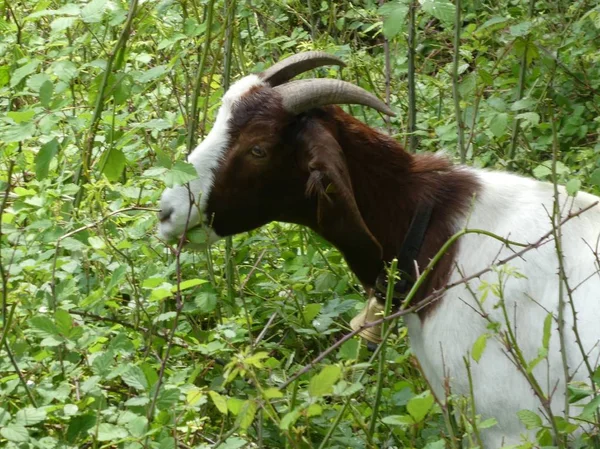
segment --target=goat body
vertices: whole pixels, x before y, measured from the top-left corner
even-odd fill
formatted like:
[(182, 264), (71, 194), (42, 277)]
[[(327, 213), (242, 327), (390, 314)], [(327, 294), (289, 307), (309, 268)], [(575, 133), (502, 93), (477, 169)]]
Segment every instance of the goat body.
[[(365, 286), (372, 286), (387, 262), (397, 255), (417, 205), (424, 202), (433, 207), (431, 220), (417, 264), (423, 268), (449, 237), (462, 228), (481, 229), (518, 242), (533, 243), (552, 228), (550, 215), (554, 205), (553, 185), (506, 173), (454, 166), (442, 156), (407, 154), (394, 139), (373, 130), (335, 106), (318, 107), (292, 114), (284, 106), (280, 95), (259, 76), (250, 75), (235, 83), (225, 95), (213, 129), (188, 158), (200, 175), (186, 187), (167, 189), (161, 201), (161, 237), (176, 238), (191, 227), (202, 225), (208, 229), (211, 240), (252, 229), (274, 220), (303, 224), (315, 230), (340, 250), (351, 268)], [(448, 393), (471, 396), (466, 363), (479, 336), (489, 334), (487, 345), (478, 362), (470, 361), (474, 407), (483, 420), (494, 416), (499, 424), (482, 432), (483, 444), (490, 449), (516, 443), (528, 433), (516, 415), (523, 408), (546, 415), (539, 394), (548, 398), (553, 415), (564, 415), (567, 381), (590, 381), (582, 350), (594, 368), (598, 363), (600, 328), (598, 245), (600, 230), (600, 207), (596, 206), (560, 227), (565, 279), (560, 279), (556, 245), (552, 239), (506, 265), (447, 291), (442, 299), (405, 319), (412, 348), (436, 397), (443, 401)], [(512, 254), (516, 249), (486, 235), (467, 234), (438, 263), (420, 297), (481, 270)], [(531, 371), (542, 391), (534, 391), (523, 367), (514, 361), (517, 348), (507, 343), (506, 335), (512, 334), (526, 363), (534, 361), (543, 345), (544, 323), (549, 312), (553, 317), (547, 357)], [(599, 201), (597, 197), (582, 192), (572, 199), (560, 186), (558, 203), (564, 216)], [(558, 328), (559, 289), (564, 296), (563, 361)], [(573, 329), (576, 323), (580, 347)]]

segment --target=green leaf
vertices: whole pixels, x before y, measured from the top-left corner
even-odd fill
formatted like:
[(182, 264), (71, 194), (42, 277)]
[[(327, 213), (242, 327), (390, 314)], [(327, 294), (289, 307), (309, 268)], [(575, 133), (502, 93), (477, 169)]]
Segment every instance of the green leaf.
[(529, 34), (530, 31), (532, 27), (532, 23), (528, 21), (527, 21), (511, 26), (509, 29), (510, 34), (515, 37), (525, 36), (525, 35)]
[(31, 109), (28, 110), (10, 111), (6, 113), (6, 116), (12, 119), (15, 123), (19, 124), (23, 122), (27, 122), (31, 120), (34, 116), (35, 114), (35, 110)]
[(139, 83), (146, 83), (157, 79), (161, 77), (166, 74), (169, 70), (168, 66), (164, 65), (159, 65), (148, 70), (140, 75), (136, 78)]
[(59, 144), (56, 138), (54, 138), (43, 145), (40, 149), (35, 158), (36, 172), (36, 176), (38, 180), (44, 180), (48, 175), (50, 163), (57, 153), (59, 148)]
[(57, 327), (51, 319), (45, 316), (40, 315), (33, 317), (29, 320), (29, 324), (31, 328), (35, 333), (41, 337), (60, 337), (60, 333)]
[(567, 193), (571, 196), (575, 196), (579, 191), (581, 188), (581, 180), (577, 179), (578, 178), (574, 178), (570, 180), (569, 180), (566, 185), (566, 189)]
[(300, 410), (296, 409), (295, 409), (290, 412), (289, 412), (282, 418), (279, 426), (280, 428), (281, 429), (285, 431), (289, 430), (289, 427), (295, 423), (301, 415)]
[(340, 349), (339, 354), (339, 358), (343, 360), (357, 360), (359, 355), (360, 343), (358, 339), (350, 339), (343, 344)]
[(122, 175), (124, 169), (126, 165), (126, 159), (122, 151), (116, 148), (112, 148), (104, 153), (103, 157), (103, 161), (101, 161), (102, 173), (106, 176), (109, 181), (114, 182), (118, 181)]
[(194, 304), (195, 303), (202, 313), (208, 314), (214, 311), (216, 307), (217, 302), (217, 298), (216, 294), (209, 292), (200, 292), (194, 300)]
[[(189, 279), (191, 280), (187, 280), (180, 283), (180, 290), (184, 290), (200, 285), (210, 282), (208, 280), (204, 279)], [(173, 291), (177, 291), (177, 286), (173, 286)]]
[(82, 8), (81, 13), (81, 17), (84, 22), (89, 23), (97, 23), (102, 21), (103, 14), (107, 7), (109, 3), (104, 0), (93, 0), (86, 5), (86, 6)]
[(495, 137), (500, 137), (504, 135), (506, 131), (508, 120), (508, 113), (498, 113), (493, 116), (489, 126), (490, 130)]
[(28, 407), (17, 411), (15, 419), (16, 424), (24, 426), (29, 426), (43, 422), (46, 418), (46, 413), (45, 409)]
[(307, 322), (311, 322), (319, 313), (321, 311), (322, 305), (317, 303), (312, 303), (305, 305), (304, 309), (302, 313), (303, 313), (304, 320)]
[(77, 76), (78, 72), (77, 66), (73, 62), (65, 60), (54, 62), (51, 66), (51, 70), (61, 81), (68, 82)]
[(124, 428), (108, 423), (101, 423), (98, 427), (98, 432), (97, 437), (98, 441), (111, 441), (118, 440), (128, 437), (128, 432)]
[(421, 4), (422, 9), (426, 12), (430, 14), (442, 22), (445, 26), (450, 26), (454, 24), (455, 14), (455, 5), (447, 0), (424, 0)]
[(211, 399), (216, 407), (223, 415), (227, 415), (228, 411), (227, 402), (226, 398), (222, 396), (217, 392), (212, 390), (208, 392)]
[(247, 400), (242, 407), (238, 416), (236, 422), (242, 430), (247, 430), (250, 426), (254, 420), (256, 413), (258, 407), (255, 401), (251, 400)]
[(79, 415), (81, 416), (76, 416), (70, 419), (69, 425), (66, 436), (68, 441), (73, 444), (78, 440), (86, 435), (90, 429), (94, 428), (96, 424), (96, 415)]
[(478, 338), (473, 345), (472, 350), (472, 358), (478, 363), (486, 347), (487, 343), (487, 341), (490, 335), (488, 334), (483, 334), (478, 337)]
[(515, 118), (524, 121), (526, 125), (531, 126), (537, 126), (540, 122), (540, 115), (534, 112), (524, 112), (524, 113), (517, 114)]
[(400, 33), (404, 27), (405, 21), (409, 6), (404, 2), (390, 2), (383, 5), (379, 8), (379, 13), (384, 16), (382, 32), (386, 38), (391, 39)]
[(425, 391), (419, 395), (412, 398), (408, 401), (407, 406), (407, 410), (415, 422), (421, 422), (425, 417), (431, 409), (434, 403), (434, 399), (429, 391)]
[(538, 428), (542, 426), (542, 420), (537, 414), (529, 410), (525, 409), (517, 412), (517, 415), (521, 422), (529, 429), (534, 429)]
[(126, 385), (135, 389), (145, 391), (148, 387), (147, 380), (142, 370), (139, 366), (131, 365), (128, 370), (121, 374), (121, 378)]
[(28, 430), (24, 426), (17, 424), (9, 424), (9, 425), (0, 429), (0, 435), (1, 435), (8, 440), (16, 443), (23, 442), (28, 442), (29, 438)]
[(70, 331), (73, 326), (73, 320), (71, 315), (66, 310), (62, 309), (57, 309), (55, 315), (55, 320), (57, 328), (61, 335), (65, 336), (69, 334)]
[(597, 186), (600, 186), (600, 168), (596, 168), (591, 175), (590, 180), (591, 183)]
[(585, 405), (581, 414), (579, 418), (586, 420), (593, 420), (594, 416), (600, 407), (600, 396), (596, 396), (596, 397), (592, 399), (589, 403)]
[(48, 80), (45, 80), (40, 87), (39, 92), (40, 103), (45, 107), (48, 108), (52, 99), (53, 94), (54, 86), (52, 82)]
[(415, 422), (411, 416), (407, 415), (391, 415), (383, 418), (382, 421), (385, 424), (395, 426), (400, 426), (404, 427), (413, 425)]
[(218, 447), (221, 449), (239, 449), (247, 445), (247, 441), (241, 438), (237, 437), (229, 437), (223, 444)]
[(549, 345), (551, 334), (551, 326), (553, 321), (553, 317), (552, 313), (548, 313), (544, 321), (543, 332), (543, 337), (542, 346), (546, 351), (549, 349)]
[(323, 368), (319, 374), (311, 378), (308, 388), (309, 395), (315, 397), (319, 397), (329, 393), (331, 393), (334, 384), (337, 382), (341, 375), (341, 367), (334, 365), (328, 365)]
[(36, 60), (34, 60), (22, 66), (14, 71), (11, 77), (10, 82), (10, 87), (15, 87), (21, 81), (26, 77), (35, 71), (40, 62)]
[(4, 143), (24, 141), (30, 138), (34, 135), (36, 128), (34, 122), (28, 122), (16, 125), (12, 125), (6, 126), (0, 136), (0, 140)]
[(176, 161), (171, 169), (167, 170), (163, 178), (164, 181), (167, 187), (171, 188), (177, 185), (182, 185), (188, 183), (188, 182), (198, 178), (198, 175), (193, 165), (189, 163), (181, 161)]
[(168, 410), (174, 405), (178, 402), (179, 398), (181, 392), (180, 392), (179, 388), (171, 388), (169, 389), (163, 389), (160, 393), (157, 400), (156, 405), (159, 410)]

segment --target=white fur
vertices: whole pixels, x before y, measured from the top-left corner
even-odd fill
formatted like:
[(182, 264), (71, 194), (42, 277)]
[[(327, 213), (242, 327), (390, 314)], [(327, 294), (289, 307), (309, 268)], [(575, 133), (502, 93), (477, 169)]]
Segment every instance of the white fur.
[[(477, 312), (482, 283), (499, 284), (499, 272), (490, 272), (469, 283), (470, 291), (463, 285), (450, 290), (441, 302), (423, 321), (416, 315), (405, 317), (412, 347), (435, 394), (441, 400), (445, 399), (444, 378), (448, 376), (452, 393), (470, 397), (468, 377), (463, 357), (468, 357), (479, 335), (492, 332), (487, 328), (488, 322)], [(473, 205), (467, 226), (472, 229), (483, 229), (518, 242), (533, 243), (552, 228), (549, 216), (553, 207), (553, 185), (506, 173), (473, 170), (484, 187)], [(519, 410), (528, 409), (542, 416), (542, 407), (525, 377), (515, 366), (497, 336), (488, 338), (487, 347), (478, 363), (471, 358), (471, 369), (476, 410), (484, 419), (496, 417), (498, 425), (482, 432), (485, 448), (495, 449), (507, 444), (519, 443), (522, 435), (531, 436), (516, 416)], [(505, 277), (503, 293), (509, 320), (527, 362), (533, 361), (542, 345), (544, 320), (548, 310), (558, 317), (559, 291), (558, 260), (554, 241), (509, 262), (509, 266), (527, 278)], [(580, 285), (584, 280), (598, 269), (591, 247), (596, 248), (600, 230), (600, 207), (596, 206), (562, 226), (562, 243), (569, 286), (575, 289), (573, 296), (577, 314), (577, 323), (583, 346), (595, 368), (600, 354), (600, 278), (597, 273)], [(450, 283), (474, 273), (519, 250), (506, 248), (498, 241), (486, 236), (471, 234), (461, 237), (456, 260), (460, 271), (455, 270)], [(564, 415), (565, 382), (557, 324), (553, 321), (548, 360), (538, 364), (533, 373), (546, 394), (553, 394), (551, 405), (554, 415)], [(573, 333), (573, 317), (568, 303), (565, 312), (565, 344), (569, 370), (575, 380), (590, 381)], [(592, 195), (580, 192), (574, 201), (560, 187), (560, 204), (564, 207), (563, 216), (600, 200)], [(495, 307), (500, 299), (491, 293), (482, 305), (490, 320), (501, 323), (503, 331), (508, 327), (501, 308)], [(576, 416), (582, 409), (572, 405), (571, 414)], [(464, 227), (464, 222), (458, 224), (457, 229)]]
[[(159, 236), (164, 239), (169, 240), (180, 237), (186, 228), (190, 229), (202, 223), (208, 224), (211, 220), (205, 213), (208, 200), (214, 181), (214, 175), (222, 160), (229, 143), (229, 123), (235, 103), (253, 87), (265, 85), (257, 75), (248, 75), (232, 85), (223, 97), (222, 103), (211, 131), (189, 156), (188, 161), (194, 165), (198, 174), (198, 178), (187, 185), (166, 189), (161, 197), (160, 208), (166, 210), (173, 208), (173, 212), (168, 220), (162, 221), (159, 225)], [(217, 240), (219, 236), (207, 226), (209, 242)], [(190, 195), (194, 205), (190, 213)]]

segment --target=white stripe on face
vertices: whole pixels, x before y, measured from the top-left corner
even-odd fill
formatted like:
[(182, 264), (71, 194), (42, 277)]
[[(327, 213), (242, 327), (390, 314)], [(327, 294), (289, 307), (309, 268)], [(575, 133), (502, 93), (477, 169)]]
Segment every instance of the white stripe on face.
[[(161, 197), (160, 206), (163, 211), (172, 210), (170, 217), (159, 223), (159, 237), (168, 240), (179, 237), (185, 229), (189, 229), (203, 222), (208, 223), (209, 217), (205, 216), (206, 207), (214, 181), (215, 172), (223, 159), (229, 143), (230, 121), (235, 103), (252, 88), (265, 85), (257, 75), (248, 75), (233, 84), (225, 94), (215, 122), (211, 131), (189, 156), (188, 160), (195, 168), (199, 177), (189, 183), (189, 192), (187, 186), (178, 186), (171, 189), (166, 189)], [(190, 192), (192, 193), (194, 205), (190, 212)], [(211, 237), (216, 240), (218, 236), (211, 230)]]

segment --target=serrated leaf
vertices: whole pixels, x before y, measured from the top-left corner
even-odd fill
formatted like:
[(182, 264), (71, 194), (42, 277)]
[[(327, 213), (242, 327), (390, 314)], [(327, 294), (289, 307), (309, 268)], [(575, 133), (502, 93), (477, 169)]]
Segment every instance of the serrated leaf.
[(6, 116), (12, 119), (15, 123), (19, 124), (21, 123), (30, 121), (35, 115), (35, 110), (31, 109), (25, 109), (27, 110), (10, 111), (6, 113)]
[(306, 410), (306, 413), (307, 417), (318, 416), (319, 416), (323, 413), (323, 409), (321, 405), (316, 403), (312, 403)]
[(35, 158), (36, 171), (36, 175), (37, 179), (41, 180), (46, 178), (48, 174), (50, 163), (55, 156), (58, 152), (59, 146), (58, 142), (56, 138), (55, 138), (45, 143), (40, 149)]
[(10, 86), (15, 87), (22, 80), (29, 75), (35, 71), (40, 62), (35, 60), (26, 64), (15, 70), (12, 74), (10, 81)]
[(263, 396), (267, 399), (272, 399), (281, 398), (284, 396), (282, 392), (278, 389), (274, 387), (273, 387), (263, 390)]
[(15, 422), (17, 425), (28, 426), (34, 425), (44, 421), (46, 418), (46, 412), (44, 409), (28, 407), (17, 411), (15, 418)]
[(384, 16), (382, 31), (385, 37), (389, 39), (393, 38), (401, 32), (405, 25), (405, 20), (409, 6), (403, 2), (389, 2), (380, 7), (379, 13)]
[(101, 423), (98, 427), (98, 432), (97, 437), (98, 441), (113, 441), (122, 439), (128, 437), (128, 432), (124, 428), (108, 423)]
[(16, 443), (23, 442), (28, 442), (29, 438), (28, 430), (24, 426), (16, 424), (8, 424), (10, 425), (0, 428), (0, 435), (1, 435), (8, 440)]
[(36, 128), (34, 122), (27, 122), (14, 125), (9, 125), (4, 128), (0, 136), (0, 140), (4, 143), (17, 142), (26, 140), (30, 138), (34, 135)]
[(540, 121), (540, 115), (534, 112), (524, 112), (524, 113), (517, 114), (515, 118), (524, 121), (526, 125), (533, 126), (537, 126)]
[(178, 161), (174, 163), (172, 168), (167, 170), (163, 176), (163, 180), (167, 187), (171, 188), (177, 185), (182, 185), (188, 183), (188, 182), (198, 178), (198, 175), (193, 165), (189, 163), (181, 161)]
[(156, 405), (159, 410), (167, 410), (177, 403), (181, 392), (180, 392), (179, 388), (171, 388), (169, 389), (163, 389), (160, 393), (157, 400)]
[(104, 0), (93, 0), (90, 2), (81, 9), (81, 17), (84, 22), (89, 23), (96, 23), (102, 21), (103, 14), (107, 7), (109, 3)]
[(339, 354), (339, 358), (343, 360), (357, 360), (359, 355), (360, 343), (358, 339), (350, 339), (343, 344), (340, 349)]
[(137, 390), (147, 390), (148, 386), (147, 380), (142, 370), (139, 366), (131, 365), (128, 370), (121, 374), (121, 378), (125, 384)]
[(73, 444), (81, 438), (85, 437), (90, 429), (94, 428), (96, 424), (96, 417), (92, 415), (79, 415), (81, 416), (76, 416), (70, 419), (69, 426), (67, 430), (67, 440)]
[(447, 0), (424, 0), (421, 4), (422, 9), (426, 12), (430, 14), (439, 20), (447, 26), (453, 25), (455, 16), (455, 5)]
[(478, 363), (486, 347), (487, 343), (487, 341), (490, 335), (488, 334), (481, 334), (477, 339), (473, 345), (472, 350), (472, 358)]
[(201, 292), (195, 297), (194, 302), (202, 313), (208, 314), (214, 311), (216, 307), (217, 299), (216, 294), (209, 292)]
[(30, 319), (29, 322), (30, 327), (35, 333), (41, 337), (60, 337), (60, 333), (57, 327), (51, 319), (45, 316), (35, 316)]
[(61, 81), (68, 82), (77, 76), (78, 72), (77, 66), (72, 62), (68, 60), (64, 60), (55, 62), (51, 66), (51, 70)]
[(534, 429), (538, 428), (542, 426), (542, 420), (537, 414), (529, 410), (525, 409), (517, 412), (517, 415), (521, 422), (529, 429)]
[(227, 400), (217, 392), (212, 390), (208, 392), (211, 399), (216, 407), (222, 414), (227, 415), (228, 411), (227, 402)]
[(408, 401), (407, 406), (407, 410), (415, 422), (421, 422), (426, 416), (431, 409), (434, 403), (434, 399), (429, 391), (425, 391), (419, 395), (412, 398)]
[(337, 382), (341, 375), (341, 367), (334, 365), (328, 365), (323, 368), (319, 374), (311, 378), (308, 389), (308, 394), (314, 397), (319, 397), (329, 393), (331, 393), (334, 384)]
[(205, 404), (206, 400), (202, 402), (203, 398), (205, 398), (205, 392), (197, 388), (193, 388), (188, 391), (186, 395), (186, 400), (187, 404), (192, 406), (197, 405), (201, 405), (201, 402)]
[(526, 21), (509, 27), (509, 31), (512, 36), (517, 37), (523, 36), (527, 35), (530, 31), (532, 27), (532, 23), (528, 21)]
[(169, 71), (168, 66), (164, 65), (159, 65), (148, 70), (143, 73), (137, 77), (137, 81), (143, 84), (155, 80), (164, 75)]
[(258, 406), (253, 400), (247, 400), (242, 407), (236, 421), (237, 425), (243, 430), (247, 430), (250, 426), (254, 420)]

